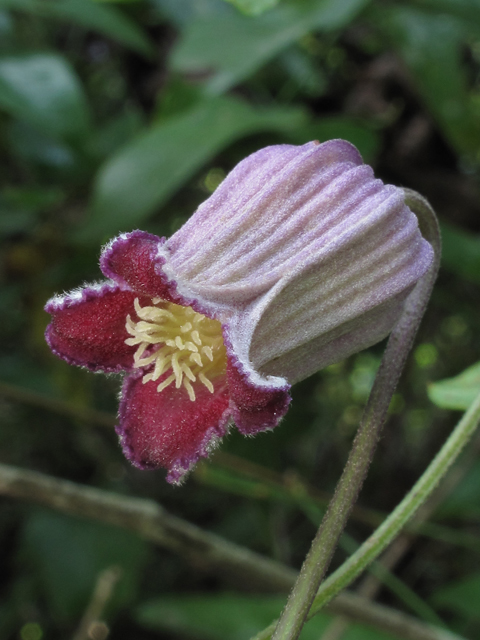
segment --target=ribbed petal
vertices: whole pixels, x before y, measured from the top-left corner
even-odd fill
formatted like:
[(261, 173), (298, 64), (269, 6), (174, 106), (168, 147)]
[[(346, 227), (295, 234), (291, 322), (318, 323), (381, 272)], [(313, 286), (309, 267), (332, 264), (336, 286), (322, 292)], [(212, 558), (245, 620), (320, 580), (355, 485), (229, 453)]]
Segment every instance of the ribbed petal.
[(338, 362), (351, 355), (369, 347), (383, 339), (389, 334), (399, 318), (404, 302), (411, 290), (407, 290), (388, 302), (376, 307), (362, 315), (319, 336), (268, 362), (259, 369), (259, 373), (264, 376), (283, 376), (293, 384), (306, 378), (329, 365)]
[[(257, 320), (248, 355), (255, 368), (259, 369), (288, 353), (293, 357), (296, 349), (315, 340), (317, 349), (323, 337), (332, 332), (331, 338), (335, 339), (365, 325), (365, 315), (374, 312), (375, 308), (382, 307), (383, 311), (373, 315), (378, 331), (369, 326), (367, 345), (360, 331), (358, 348), (352, 343), (348, 351), (358, 351), (382, 339), (391, 329), (400, 309), (399, 303), (411, 290), (419, 278), (428, 270), (433, 258), (433, 248), (420, 236), (416, 219), (404, 204), (397, 191), (362, 218), (355, 220), (357, 213), (352, 213), (351, 228), (338, 235), (318, 250), (315, 262), (301, 266), (292, 274), (279, 283), (252, 312), (252, 323)], [(322, 352), (312, 349), (311, 355), (312, 365), (306, 366), (304, 378), (324, 364)], [(341, 359), (345, 355), (341, 350), (334, 361)]]
[[(321, 144), (309, 143), (300, 147), (285, 145), (265, 149), (248, 157), (235, 168), (207, 201), (203, 203), (192, 217), (167, 243), (165, 272), (178, 283), (180, 293), (193, 293), (201, 300), (226, 306), (241, 303), (247, 303), (271, 288), (289, 271), (295, 269), (299, 262), (311, 256), (311, 245), (338, 223), (339, 212), (332, 210), (332, 190), (337, 193), (339, 181), (347, 197), (360, 201), (364, 193), (353, 193), (363, 187), (366, 181), (372, 182), (372, 170), (362, 164), (362, 160), (356, 149), (348, 142), (337, 140)], [(367, 191), (382, 189), (382, 182), (368, 186)], [(351, 176), (345, 185), (345, 175)], [(340, 207), (345, 203), (339, 198)]]
[(70, 364), (84, 366), (94, 371), (100, 370), (108, 372), (132, 369), (135, 348), (125, 344), (125, 340), (129, 337), (125, 327), (127, 314), (134, 314), (134, 293), (122, 290), (116, 283), (105, 282), (98, 285), (92, 285), (66, 295), (53, 297), (47, 304), (45, 310), (52, 315), (52, 320), (46, 331), (46, 339), (52, 351)]
[(309, 376), (318, 369), (378, 342), (390, 332), (400, 313), (404, 300), (417, 281), (428, 270), (433, 258), (433, 249), (420, 235), (416, 218), (405, 205), (402, 191), (373, 179), (364, 171), (360, 183), (358, 167), (329, 187), (329, 210), (324, 209), (322, 233), (308, 245), (308, 254), (299, 246), (299, 259), (291, 270), (287, 270), (272, 289), (232, 317), (228, 323), (228, 333), (232, 348), (241, 362), (248, 363), (250, 379), (255, 379), (255, 373), (285, 378), (290, 384)]
[(200, 458), (208, 456), (227, 431), (227, 425), (230, 415), (228, 393), (224, 377), (214, 381), (214, 391), (212, 395), (203, 385), (195, 385), (196, 401), (190, 401), (184, 389), (171, 385), (161, 392), (156, 391), (159, 381), (142, 383), (142, 378), (132, 374), (124, 382), (119, 412), (120, 425), (117, 429), (125, 455), (135, 466), (144, 469), (164, 468), (168, 470), (167, 480), (172, 483), (178, 483), (182, 478)]
[(174, 285), (169, 284), (161, 268), (165, 260), (158, 253), (166, 239), (141, 231), (137, 230), (120, 236), (113, 240), (103, 249), (100, 259), (100, 267), (105, 276), (115, 281), (123, 288), (130, 289), (139, 294), (152, 297), (159, 297), (168, 301), (177, 301), (174, 292)]

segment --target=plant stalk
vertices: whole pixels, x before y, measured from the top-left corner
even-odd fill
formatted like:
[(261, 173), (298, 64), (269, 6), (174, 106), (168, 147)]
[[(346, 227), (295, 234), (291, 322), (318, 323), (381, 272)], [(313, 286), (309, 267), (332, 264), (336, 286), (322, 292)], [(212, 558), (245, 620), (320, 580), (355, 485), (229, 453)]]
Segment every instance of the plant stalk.
[(441, 250), (440, 232), (435, 214), (427, 201), (415, 192), (406, 191), (406, 203), (417, 215), (422, 234), (432, 244), (434, 251), (434, 261), (429, 270), (418, 282), (405, 303), (403, 311), (390, 336), (349, 457), (332, 499), (272, 637), (272, 640), (297, 640), (322, 580), (327, 570), (341, 534), (362, 486), (376, 447), (387, 413), (389, 405), (429, 299), (439, 269)]
[(395, 538), (404, 526), (432, 493), (440, 481), (446, 474), (474, 433), (480, 422), (480, 393), (464, 415), (430, 465), (411, 490), (377, 530), (361, 545), (357, 551), (322, 584), (315, 598), (309, 613), (309, 618), (317, 613), (334, 597), (360, 575), (363, 571)]

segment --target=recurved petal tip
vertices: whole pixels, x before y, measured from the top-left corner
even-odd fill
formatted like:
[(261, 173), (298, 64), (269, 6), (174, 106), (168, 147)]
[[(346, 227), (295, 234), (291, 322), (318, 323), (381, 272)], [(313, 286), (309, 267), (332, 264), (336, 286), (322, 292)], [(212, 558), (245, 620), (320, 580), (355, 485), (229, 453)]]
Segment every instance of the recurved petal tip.
[(168, 282), (161, 268), (165, 261), (161, 253), (161, 249), (165, 242), (165, 238), (161, 238), (143, 231), (137, 230), (116, 237), (104, 247), (100, 259), (100, 267), (105, 276), (117, 282), (120, 287), (132, 290), (138, 294), (153, 297), (160, 297), (169, 301), (176, 299), (174, 284)]

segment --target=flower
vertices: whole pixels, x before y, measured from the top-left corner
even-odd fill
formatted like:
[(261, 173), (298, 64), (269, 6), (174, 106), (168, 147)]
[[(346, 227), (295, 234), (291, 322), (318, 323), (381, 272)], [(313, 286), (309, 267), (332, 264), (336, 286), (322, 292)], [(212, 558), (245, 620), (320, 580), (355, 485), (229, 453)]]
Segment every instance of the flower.
[(245, 436), (275, 427), (288, 410), (290, 386), (326, 366), (379, 341), (391, 331), (411, 290), (433, 262), (433, 248), (421, 237), (416, 217), (405, 204), (402, 190), (375, 179), (371, 168), (363, 163), (358, 151), (347, 141), (334, 140), (321, 144), (313, 142), (300, 146), (281, 145), (264, 148), (239, 163), (179, 231), (168, 240), (137, 230), (113, 239), (102, 251), (100, 267), (107, 280), (52, 299), (45, 306), (53, 318), (45, 334), (52, 351), (70, 363), (105, 372), (126, 371), (120, 404), (118, 433), (127, 459), (140, 468), (167, 468), (169, 482), (178, 483), (199, 458), (208, 455), (233, 422)]

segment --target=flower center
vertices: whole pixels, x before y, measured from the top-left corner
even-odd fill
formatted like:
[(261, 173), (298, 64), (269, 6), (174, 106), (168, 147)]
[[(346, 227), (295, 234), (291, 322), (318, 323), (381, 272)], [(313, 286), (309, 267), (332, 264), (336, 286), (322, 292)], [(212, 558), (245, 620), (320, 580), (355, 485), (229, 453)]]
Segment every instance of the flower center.
[(214, 388), (211, 379), (225, 372), (226, 366), (226, 351), (223, 341), (220, 322), (210, 319), (188, 307), (167, 302), (159, 298), (152, 298), (152, 306), (141, 307), (137, 297), (134, 302), (135, 310), (141, 321), (134, 322), (128, 314), (126, 324), (127, 332), (132, 336), (124, 341), (131, 346), (138, 345), (134, 358), (134, 368), (153, 367), (143, 377), (143, 383), (156, 380), (169, 370), (173, 371), (156, 388), (160, 392), (174, 382), (177, 388), (184, 387), (191, 401), (196, 399), (194, 388), (191, 383), (198, 380), (213, 394)]

